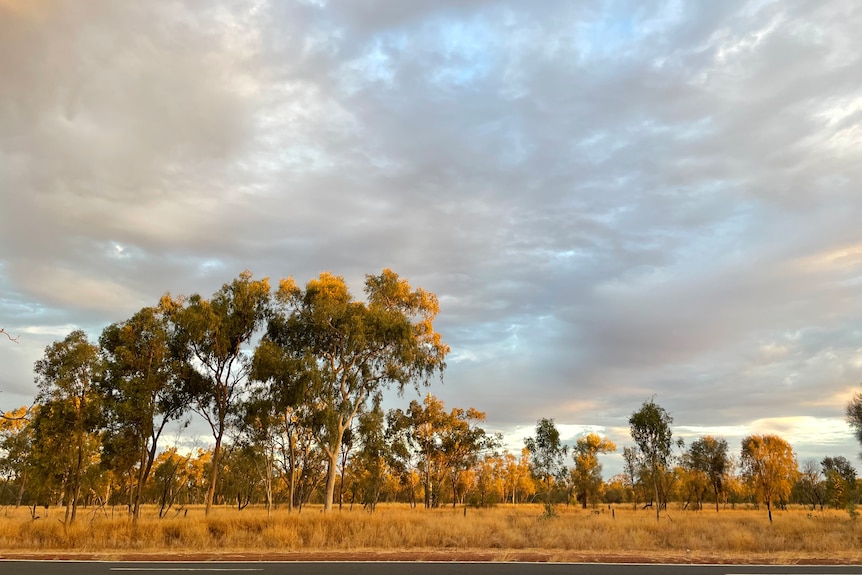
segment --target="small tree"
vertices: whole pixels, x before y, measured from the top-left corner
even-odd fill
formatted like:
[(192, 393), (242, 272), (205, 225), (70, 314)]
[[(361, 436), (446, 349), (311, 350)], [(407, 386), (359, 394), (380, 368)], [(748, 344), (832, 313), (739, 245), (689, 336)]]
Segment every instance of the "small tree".
[(822, 471), (826, 481), (825, 487), (826, 494), (825, 498), (834, 508), (846, 508), (853, 518), (857, 499), (857, 490), (856, 485), (857, 481), (856, 470), (848, 460), (842, 456), (826, 457), (821, 461)]
[(573, 472), (573, 479), (578, 498), (582, 504), (582, 508), (587, 509), (588, 500), (595, 501), (599, 495), (599, 490), (602, 484), (602, 478), (601, 473), (602, 467), (598, 460), (598, 455), (615, 452), (617, 447), (610, 439), (602, 437), (595, 433), (591, 433), (578, 439), (572, 454), (575, 464)]
[(560, 436), (553, 419), (543, 418), (537, 422), (535, 436), (524, 439), (526, 448), (530, 452), (533, 472), (538, 479), (544, 484), (546, 497), (545, 504), (545, 514), (551, 517), (554, 513), (552, 502), (552, 490), (555, 479), (559, 480), (565, 476), (567, 470), (563, 463), (568, 451), (568, 446), (563, 446), (560, 440)]
[(694, 441), (683, 458), (685, 466), (703, 474), (707, 477), (715, 498), (715, 510), (719, 512), (719, 497), (723, 490), (724, 482), (730, 471), (731, 463), (726, 440), (708, 435)]
[(623, 475), (627, 484), (632, 489), (632, 499), (633, 509), (637, 510), (638, 500), (638, 485), (641, 474), (640, 472), (641, 464), (639, 461), (637, 448), (632, 446), (625, 446), (622, 453), (623, 459)]
[(753, 490), (755, 497), (766, 504), (770, 523), (773, 521), (772, 508), (774, 502), (787, 499), (798, 476), (798, 466), (796, 458), (789, 443), (776, 435), (754, 435), (743, 438), (740, 463), (743, 475)]
[(29, 407), (23, 406), (15, 410), (4, 412), (0, 418), (0, 470), (7, 484), (17, 484), (17, 494), (14, 500), (15, 507), (21, 505), (28, 483), (29, 456), (33, 448), (33, 430), (32, 421), (38, 410), (38, 405)]
[(659, 520), (661, 508), (666, 506), (665, 476), (668, 472), (673, 443), (671, 426), (673, 419), (669, 413), (651, 398), (643, 404), (640, 410), (633, 413), (629, 420), (631, 436), (638, 447), (642, 464), (650, 474), (654, 492), (656, 512), (656, 519)]
[(43, 474), (53, 474), (61, 480), (63, 499), (66, 505), (65, 522), (70, 525), (74, 523), (85, 470), (97, 448), (96, 430), (100, 427), (100, 415), (99, 398), (95, 390), (95, 383), (101, 375), (102, 365), (99, 356), (99, 348), (89, 342), (85, 333), (79, 329), (69, 334), (66, 338), (47, 347), (43, 358), (35, 363), (36, 382), (38, 387), (37, 402), (40, 406), (34, 421), (34, 453)]
[(385, 415), (381, 405), (382, 397), (378, 392), (372, 400), (372, 409), (359, 414), (357, 422), (357, 432), (360, 448), (355, 459), (362, 474), (358, 481), (362, 505), (371, 512), (375, 511), (386, 477), (386, 463), (387, 449), (385, 433)]
[(794, 493), (799, 501), (805, 504), (810, 504), (813, 512), (818, 506), (822, 510), (824, 505), (826, 494), (826, 482), (823, 480), (819, 464), (814, 459), (808, 459), (802, 463), (799, 478), (794, 488)]

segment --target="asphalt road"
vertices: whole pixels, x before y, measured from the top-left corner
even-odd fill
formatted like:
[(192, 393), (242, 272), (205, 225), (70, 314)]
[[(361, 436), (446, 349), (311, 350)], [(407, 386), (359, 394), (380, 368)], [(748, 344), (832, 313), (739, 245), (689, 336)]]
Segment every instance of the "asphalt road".
[(407, 563), (389, 562), (384, 563), (262, 562), (232, 563), (211, 562), (205, 563), (177, 562), (169, 563), (65, 561), (0, 561), (0, 575), (160, 575), (183, 574), (246, 575), (839, 575), (862, 574), (862, 566), (781, 566), (731, 565), (668, 565), (529, 563), (455, 563), (439, 562), (431, 563), (411, 562)]

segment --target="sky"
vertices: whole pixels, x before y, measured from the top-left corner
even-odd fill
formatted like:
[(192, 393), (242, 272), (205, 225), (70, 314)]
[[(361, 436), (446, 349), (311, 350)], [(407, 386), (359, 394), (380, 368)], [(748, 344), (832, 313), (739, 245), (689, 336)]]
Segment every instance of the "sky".
[[(476, 407), (516, 450), (542, 417), (553, 418), (568, 443), (590, 430), (629, 446), (628, 419), (651, 396), (674, 417), (674, 432), (688, 442), (707, 432), (727, 438), (735, 454), (744, 435), (776, 432), (793, 444), (800, 461), (842, 454), (859, 466), (859, 447), (844, 419), (844, 407), (862, 383), (862, 37), (862, 4), (854, 0), (721, 2), (445, 0), (238, 0), (149, 2), (0, 0), (0, 323), (18, 342), (0, 341), (0, 409), (11, 409), (34, 400), (33, 366), (50, 343), (81, 327), (95, 340), (104, 327), (156, 302), (163, 293), (210, 295), (246, 269), (273, 282), (290, 275), (302, 284), (326, 270), (344, 277), (361, 298), (364, 276), (389, 268), (440, 298), (441, 311), (435, 325), (451, 349), (444, 380), (429, 389), (450, 407)], [(608, 471), (620, 470), (619, 454), (604, 459)]]

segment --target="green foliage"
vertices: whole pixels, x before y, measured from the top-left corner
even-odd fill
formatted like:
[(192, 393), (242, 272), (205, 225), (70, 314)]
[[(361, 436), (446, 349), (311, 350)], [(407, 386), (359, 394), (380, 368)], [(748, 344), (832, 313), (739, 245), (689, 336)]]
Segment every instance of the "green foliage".
[(181, 393), (191, 399), (191, 407), (206, 420), (211, 429), (215, 442), (210, 473), (210, 482), (206, 505), (209, 513), (216, 490), (222, 445), (229, 415), (236, 410), (238, 399), (246, 382), (250, 366), (243, 348), (266, 319), (270, 310), (270, 291), (268, 279), (253, 280), (251, 272), (245, 271), (230, 284), (226, 284), (208, 300), (196, 294), (188, 298), (171, 299), (169, 295), (163, 296), (160, 307), (170, 322), (173, 331), (172, 350), (182, 365)]
[(394, 466), (403, 473), (413, 467), (411, 460), (415, 458), (417, 467), (423, 479), (426, 508), (440, 504), (435, 494), (441, 490), (442, 484), (447, 479), (452, 492), (452, 506), (456, 505), (458, 498), (458, 487), (462, 474), (477, 464), (480, 454), (496, 447), (499, 443), (499, 436), (489, 436), (479, 424), (485, 420), (485, 414), (473, 408), (467, 409), (455, 408), (447, 412), (442, 401), (429, 393), (421, 404), (417, 401), (412, 401), (407, 411), (391, 410), (388, 416), (389, 425), (388, 436), (393, 446)]
[(554, 516), (552, 501), (552, 490), (555, 480), (565, 482), (565, 477), (567, 470), (563, 462), (568, 452), (568, 446), (562, 445), (559, 433), (553, 419), (543, 418), (537, 422), (534, 437), (525, 438), (524, 442), (531, 455), (532, 468), (535, 475), (545, 486), (545, 512), (547, 516)]
[(44, 478), (43, 497), (59, 490), (66, 507), (65, 521), (69, 524), (74, 523), (86, 470), (98, 452), (98, 431), (102, 424), (99, 396), (96, 392), (95, 383), (102, 375), (103, 364), (100, 359), (98, 347), (90, 343), (82, 330), (72, 332), (63, 340), (46, 347), (44, 357), (36, 362), (37, 401), (41, 406), (34, 421), (33, 460), (39, 477)]
[(667, 493), (665, 487), (666, 479), (672, 454), (673, 436), (671, 426), (674, 420), (669, 413), (652, 399), (644, 402), (640, 410), (633, 413), (629, 420), (630, 428), (630, 433), (638, 448), (641, 465), (650, 473), (655, 500), (656, 518), (660, 518), (660, 510), (667, 505)]
[(704, 475), (712, 488), (715, 499), (715, 510), (719, 512), (719, 497), (723, 490), (725, 481), (731, 471), (731, 461), (726, 440), (708, 435), (697, 439), (692, 443), (687, 452), (683, 457), (683, 464), (688, 468)]
[(856, 437), (859, 442), (862, 443), (862, 393), (856, 393), (846, 407), (845, 412), (846, 419), (853, 429)]
[(104, 376), (98, 383), (105, 420), (102, 460), (109, 469), (134, 479), (134, 485), (129, 486), (132, 494), (130, 510), (135, 520), (139, 519), (141, 498), (156, 455), (159, 438), (168, 423), (180, 417), (189, 401), (180, 384), (184, 366), (172, 355), (170, 325), (160, 308), (147, 307), (142, 309), (125, 322), (113, 324), (104, 329), (100, 338), (100, 347), (105, 366)]
[[(367, 276), (365, 291), (368, 303), (356, 301), (350, 293), (343, 278), (326, 273), (308, 282), (302, 291), (292, 279), (282, 281), (276, 297), (279, 306), (269, 323), (261, 348), (261, 354), (255, 361), (259, 375), (286, 382), (290, 394), (300, 394), (313, 408), (319, 446), (330, 460), (324, 504), (326, 510), (331, 508), (334, 494), (338, 456), (343, 436), (369, 398), (385, 387), (395, 385), (400, 393), (411, 382), (416, 388), (429, 384), (432, 376), (445, 370), (445, 357), (449, 350), (432, 326), (439, 308), (436, 296), (420, 289), (415, 290), (388, 269), (378, 276)], [(287, 371), (287, 376), (276, 372), (279, 365)]]
[(357, 476), (355, 488), (359, 493), (360, 501), (365, 508), (372, 512), (376, 509), (386, 478), (386, 458), (387, 450), (385, 428), (385, 415), (381, 405), (382, 397), (379, 393), (374, 396), (372, 409), (361, 413), (358, 417), (356, 432), (360, 446), (358, 453), (354, 460), (354, 467)]
[(856, 470), (844, 456), (827, 457), (821, 461), (822, 472), (825, 478), (825, 499), (833, 507), (839, 509), (847, 509), (853, 519), (856, 515), (855, 506), (858, 500)]

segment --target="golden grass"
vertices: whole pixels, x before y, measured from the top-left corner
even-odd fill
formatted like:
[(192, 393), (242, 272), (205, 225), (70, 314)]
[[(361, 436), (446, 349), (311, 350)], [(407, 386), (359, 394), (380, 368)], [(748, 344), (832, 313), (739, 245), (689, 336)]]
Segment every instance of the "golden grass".
[(615, 513), (559, 507), (555, 518), (543, 518), (541, 505), (498, 506), (492, 509), (413, 509), (399, 505), (380, 505), (373, 515), (360, 509), (322, 514), (320, 507), (306, 507), (301, 513), (276, 510), (269, 519), (263, 509), (216, 508), (207, 518), (201, 508), (191, 508), (186, 515), (158, 520), (154, 509), (146, 509), (141, 521), (134, 525), (119, 508), (114, 513), (81, 508), (75, 526), (61, 524), (62, 510), (51, 510), (49, 516), (32, 521), (26, 508), (0, 510), (0, 557), (28, 552), (151, 553), (195, 553), (251, 552), (262, 554), (327, 550), (344, 554), (375, 552), (448, 551), (465, 553), (482, 551), (497, 560), (522, 558), (525, 551), (542, 552), (545, 559), (558, 560), (609, 557), (613, 558), (742, 561), (754, 559), (778, 562), (818, 559), (852, 562), (862, 561), (862, 528), (843, 512), (794, 510), (775, 513), (775, 522), (770, 525), (764, 510), (736, 510), (688, 512), (672, 511), (658, 523), (651, 512), (616, 507)]

